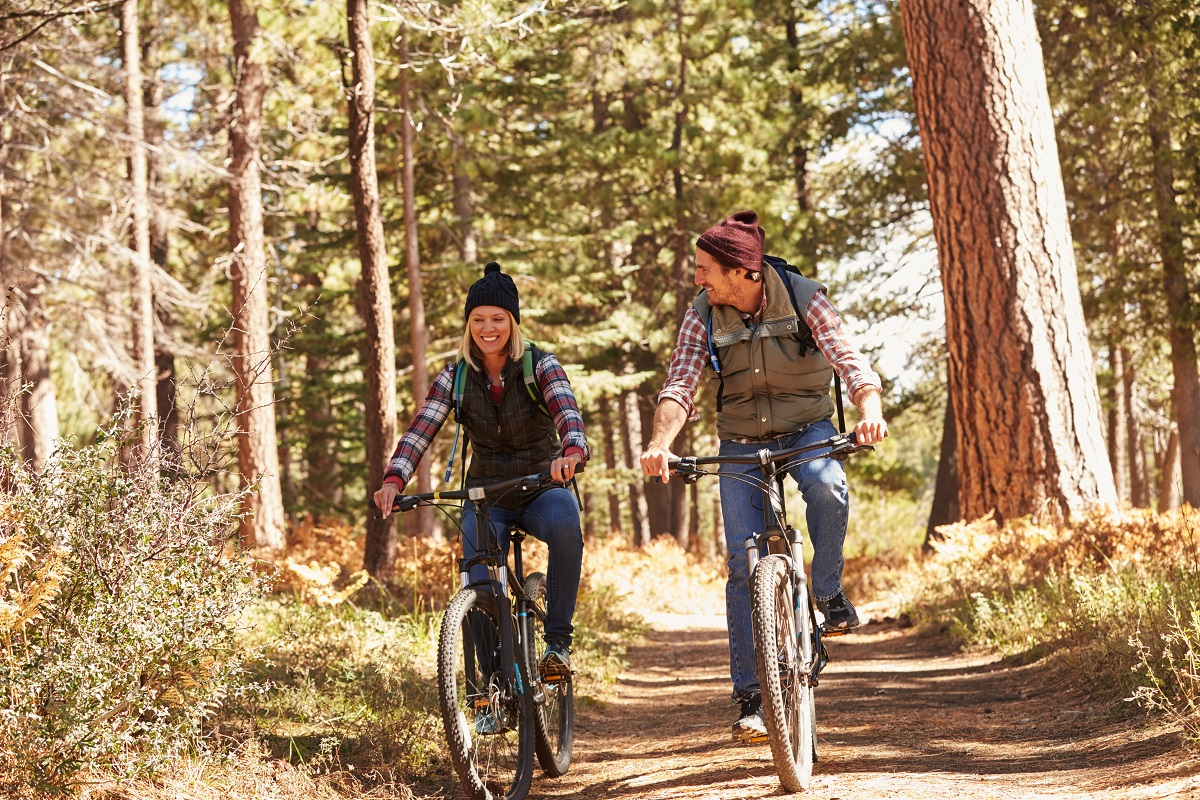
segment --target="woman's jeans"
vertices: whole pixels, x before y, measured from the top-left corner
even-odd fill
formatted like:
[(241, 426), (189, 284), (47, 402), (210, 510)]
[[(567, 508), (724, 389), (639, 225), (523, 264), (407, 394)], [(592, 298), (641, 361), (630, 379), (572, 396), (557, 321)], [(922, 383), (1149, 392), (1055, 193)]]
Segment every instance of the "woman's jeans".
[[(752, 636), (751, 607), (746, 539), (764, 529), (763, 496), (761, 489), (738, 480), (723, 477), (719, 480), (722, 512), (728, 555), (728, 577), (726, 599), (730, 654), (730, 667), (734, 699), (740, 699), (759, 689)], [(793, 468), (788, 472), (798, 485), (806, 505), (806, 522), (814, 551), (811, 570), (812, 592), (821, 602), (832, 598), (841, 588), (841, 577), (844, 564), (842, 550), (848, 521), (848, 492), (842, 463), (832, 459), (819, 459)], [(823, 420), (795, 433), (766, 442), (755, 443), (721, 442), (719, 452), (721, 456), (753, 455), (761, 449), (781, 450), (822, 441), (837, 433), (830, 420)], [(721, 465), (722, 474), (751, 472), (762, 477), (758, 465)], [(816, 455), (823, 451), (815, 450), (800, 457)]]
[[(491, 507), (488, 512), (489, 525), (499, 540), (501, 551), (507, 559), (509, 544), (506, 528), (514, 523), (548, 546), (546, 641), (570, 646), (573, 630), (572, 622), (580, 580), (583, 544), (578, 504), (575, 495), (566, 488), (556, 487), (540, 493), (520, 511)], [(463, 511), (462, 540), (464, 558), (471, 558), (479, 553), (475, 507), (472, 502), (466, 501)], [(470, 581), (483, 581), (489, 578), (487, 567), (477, 563), (471, 568)]]

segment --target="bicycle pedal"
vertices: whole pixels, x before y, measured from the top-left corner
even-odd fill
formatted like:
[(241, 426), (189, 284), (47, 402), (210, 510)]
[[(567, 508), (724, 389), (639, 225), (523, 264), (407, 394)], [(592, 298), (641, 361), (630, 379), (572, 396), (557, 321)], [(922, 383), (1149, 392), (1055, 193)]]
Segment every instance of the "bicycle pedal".
[(836, 637), (845, 635), (853, 630), (849, 628), (838, 629), (826, 628), (822, 624), (822, 636), (827, 637)]
[(742, 740), (747, 744), (759, 744), (767, 742), (769, 740), (769, 736), (764, 734), (765, 735), (758, 735), (749, 737)]

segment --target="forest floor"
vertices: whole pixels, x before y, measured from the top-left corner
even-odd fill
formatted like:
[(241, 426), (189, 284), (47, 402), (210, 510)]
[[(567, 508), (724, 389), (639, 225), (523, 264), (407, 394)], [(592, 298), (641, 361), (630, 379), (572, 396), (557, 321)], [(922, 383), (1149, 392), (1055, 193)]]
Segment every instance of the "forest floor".
[[(942, 638), (924, 637), (895, 623), (866, 623), (859, 632), (829, 641), (831, 660), (817, 694), (819, 761), (806, 796), (823, 800), (894, 798), (997, 800), (1043, 798), (1200, 798), (1200, 759), (1185, 750), (1178, 735), (1141, 720), (1112, 721), (1108, 711), (1071, 686), (1056, 682), (1035, 664), (1014, 666), (994, 657), (961, 654)], [(783, 795), (768, 746), (733, 743), (728, 731), (737, 711), (729, 699), (728, 655), (724, 616), (689, 616), (659, 613), (648, 616), (651, 630), (632, 650), (612, 697), (602, 704), (578, 705), (574, 757), (569, 774), (555, 781), (537, 773), (530, 798), (617, 798), (635, 800), (764, 798)]]

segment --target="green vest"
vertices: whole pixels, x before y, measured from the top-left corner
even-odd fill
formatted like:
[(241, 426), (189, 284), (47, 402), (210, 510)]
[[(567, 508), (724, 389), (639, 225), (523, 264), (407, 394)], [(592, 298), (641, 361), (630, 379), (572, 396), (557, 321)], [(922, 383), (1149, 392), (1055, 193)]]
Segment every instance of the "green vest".
[[(835, 408), (829, 390), (833, 374), (832, 366), (819, 351), (802, 354), (798, 335), (807, 330), (807, 322), (798, 315), (796, 309), (806, 309), (814, 294), (826, 288), (811, 279), (788, 272), (782, 279), (776, 270), (768, 267), (763, 270), (766, 305), (761, 321), (752, 330), (744, 323), (738, 310), (731, 306), (709, 307), (706, 292), (702, 291), (692, 304), (706, 323), (712, 309), (711, 337), (722, 369), (719, 375), (709, 363), (705, 368), (705, 376), (714, 395), (721, 390), (722, 405), (717, 415), (718, 438), (765, 441), (801, 430), (808, 425), (831, 416)], [(796, 303), (794, 308), (783, 279), (790, 280)]]

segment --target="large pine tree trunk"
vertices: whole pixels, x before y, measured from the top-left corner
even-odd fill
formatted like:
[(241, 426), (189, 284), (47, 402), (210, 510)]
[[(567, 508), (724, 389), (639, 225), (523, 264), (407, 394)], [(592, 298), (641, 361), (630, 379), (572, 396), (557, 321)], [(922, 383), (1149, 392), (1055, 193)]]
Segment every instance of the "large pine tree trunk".
[(1045, 78), (1031, 4), (1025, 0), (905, 0), (901, 9), (946, 304), (949, 375), (957, 432), (960, 502), (963, 515), (970, 520), (994, 510), (1001, 519), (1042, 512), (1076, 513), (1095, 503), (1114, 505), (1117, 499), (1104, 445), (1098, 394), (1085, 327)]
[(1165, 438), (1165, 445), (1160, 449), (1156, 449), (1156, 458), (1158, 469), (1157, 496), (1157, 510), (1161, 513), (1179, 507), (1180, 503), (1180, 493), (1178, 485), (1180, 472), (1179, 441), (1178, 432), (1172, 428)]
[(230, 214), (232, 297), (234, 353), (233, 360), (237, 394), (238, 461), (243, 485), (258, 485), (258, 490), (248, 495), (240, 529), (242, 540), (251, 545), (281, 551), (285, 544), (285, 522), (279, 474), (271, 361), (268, 280), (266, 265), (260, 165), (263, 102), (268, 86), (268, 73), (264, 59), (265, 51), (255, 9), (243, 0), (229, 0), (236, 72), (233, 114), (230, 126)]
[(1174, 187), (1174, 170), (1169, 121), (1163, 109), (1157, 86), (1149, 87), (1150, 104), (1149, 133), (1154, 156), (1155, 208), (1158, 220), (1158, 237), (1163, 269), (1163, 284), (1169, 322), (1167, 338), (1170, 345), (1174, 384), (1171, 397), (1174, 417), (1178, 427), (1180, 443), (1180, 465), (1182, 476), (1182, 501), (1200, 509), (1200, 422), (1200, 372), (1198, 368), (1194, 324), (1196, 305), (1189, 285), (1188, 264), (1184, 251), (1184, 231), (1181, 212)]
[[(410, 337), (412, 361), (412, 390), (414, 403), (418, 408), (426, 398), (429, 388), (426, 358), (426, 337), (417, 218), (415, 209), (414, 130), (410, 92), (407, 40), (407, 33), (402, 27), (398, 40), (398, 53), (401, 63), (399, 87), (402, 116), (402, 143), (404, 162), (402, 173), (402, 184), (406, 263), (409, 287)], [(432, 536), (438, 535), (432, 508), (424, 506), (416, 511), (417, 525), (422, 533)], [(417, 491), (423, 493), (432, 491), (430, 458), (423, 458), (417, 468)]]
[[(351, 170), (351, 186), (356, 215), (358, 252), (362, 268), (361, 289), (361, 311), (366, 329), (364, 371), (366, 378), (366, 448), (368, 493), (372, 493), (382, 485), (387, 463), (396, 442), (396, 398), (395, 349), (390, 288), (376, 168), (374, 133), (375, 64), (370, 33), (369, 6), (367, 0), (348, 0), (349, 43), (352, 61), (352, 84), (349, 88), (349, 139)], [(385, 580), (391, 576), (395, 559), (396, 541), (395, 516), (368, 515), (363, 565), (374, 578)]]
[(148, 193), (148, 181), (144, 126), (143, 89), (139, 27), (138, 0), (124, 0), (122, 7), (122, 36), (125, 85), (124, 89), (126, 130), (131, 184), (131, 205), (134, 243), (133, 256), (132, 305), (133, 337), (132, 358), (137, 379), (137, 402), (140, 446), (143, 456), (155, 455), (158, 431), (157, 392), (157, 371), (154, 354), (154, 322)]

